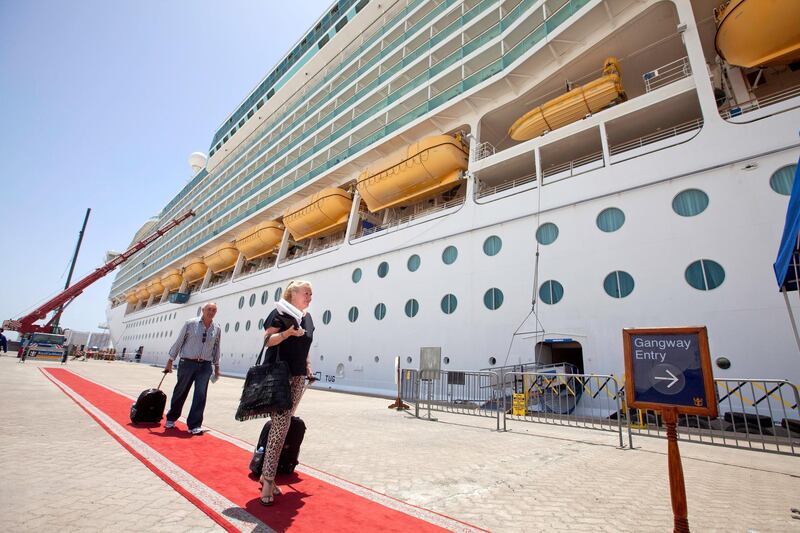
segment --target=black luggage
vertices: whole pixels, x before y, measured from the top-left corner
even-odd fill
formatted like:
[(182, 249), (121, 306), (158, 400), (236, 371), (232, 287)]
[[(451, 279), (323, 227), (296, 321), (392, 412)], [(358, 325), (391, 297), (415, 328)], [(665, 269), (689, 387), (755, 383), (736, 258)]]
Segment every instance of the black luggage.
[(166, 371), (157, 388), (148, 389), (142, 392), (136, 401), (131, 407), (130, 414), (130, 418), (133, 423), (159, 423), (163, 417), (166, 401), (166, 394), (159, 389), (166, 375)]
[[(306, 429), (306, 425), (300, 417), (292, 416), (289, 427), (279, 459), (278, 463), (277, 472), (283, 474), (290, 474), (294, 472), (295, 468), (299, 463), (299, 453)], [(265, 450), (272, 421), (268, 420), (263, 427), (255, 450), (249, 466), (251, 472), (256, 476), (260, 476), (262, 472)]]

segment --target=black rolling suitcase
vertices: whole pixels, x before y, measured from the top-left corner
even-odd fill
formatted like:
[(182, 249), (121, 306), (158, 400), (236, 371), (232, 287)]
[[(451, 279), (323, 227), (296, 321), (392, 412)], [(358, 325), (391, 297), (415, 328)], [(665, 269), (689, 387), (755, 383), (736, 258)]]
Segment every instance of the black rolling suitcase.
[(131, 407), (130, 414), (130, 418), (133, 423), (159, 423), (163, 417), (166, 401), (166, 394), (159, 389), (166, 375), (166, 371), (157, 388), (148, 389), (142, 392), (136, 401)]
[[(298, 461), (300, 448), (306, 431), (306, 425), (300, 417), (293, 416), (291, 420), (283, 448), (280, 455), (278, 463), (277, 472), (283, 474), (290, 474), (294, 472), (295, 468), (299, 463)], [(255, 450), (249, 466), (251, 472), (255, 475), (260, 476), (262, 472), (265, 451), (269, 433), (272, 423), (270, 419), (263, 427)]]

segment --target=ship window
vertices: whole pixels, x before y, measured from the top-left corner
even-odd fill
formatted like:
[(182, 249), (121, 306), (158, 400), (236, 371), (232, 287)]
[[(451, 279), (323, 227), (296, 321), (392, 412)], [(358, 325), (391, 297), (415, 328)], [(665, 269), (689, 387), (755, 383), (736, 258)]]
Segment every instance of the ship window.
[(407, 363), (410, 364), (413, 362), (413, 358), (410, 356), (409, 355), (406, 359)]
[(244, 118), (239, 121), (238, 126), (240, 128), (244, 125), (245, 121), (245, 119)]
[(450, 358), (448, 357), (444, 357), (443, 360), (444, 364), (447, 365), (450, 363)]
[(388, 263), (384, 261), (385, 262), (381, 262), (379, 266), (378, 265), (377, 273), (380, 278), (384, 278), (388, 275), (389, 267)]
[(797, 164), (791, 164), (783, 167), (774, 172), (770, 178), (770, 187), (777, 193), (783, 195), (790, 195), (792, 189), (797, 168)]
[(329, 36), (326, 34), (318, 43), (319, 50), (320, 49), (322, 49), (329, 40)]
[(711, 290), (720, 286), (723, 282), (725, 278), (725, 272), (722, 266), (714, 261), (707, 259), (701, 259), (690, 264), (685, 271), (685, 278), (688, 284), (699, 290)]
[(634, 289), (634, 280), (627, 272), (621, 271), (614, 271), (607, 275), (603, 284), (605, 292), (610, 296), (616, 298), (623, 298), (628, 296)]
[(259, 101), (256, 106), (256, 110), (262, 109), (260, 108), (263, 107), (263, 100), (259, 100)]
[(244, 296), (241, 296), (238, 303), (238, 308), (242, 310), (245, 300)]
[(252, 117), (254, 114), (255, 113), (253, 109), (252, 108), (249, 112), (248, 110), (247, 117), (248, 119)]
[(280, 300), (282, 295), (282, 291), (281, 287), (277, 287), (274, 293), (274, 299), (276, 302)]
[(622, 227), (625, 221), (625, 215), (620, 209), (612, 207), (603, 210), (598, 215), (596, 221), (597, 226), (601, 231), (609, 233), (616, 231)]
[(447, 246), (442, 253), (442, 260), (445, 264), (449, 265), (454, 263), (458, 256), (458, 251), (456, 247), (452, 246)]
[(348, 362), (352, 362), (352, 356), (350, 356), (352, 355), (348, 356)]
[(496, 310), (502, 305), (504, 297), (502, 291), (496, 288), (490, 288), (484, 295), (484, 303), (486, 307), (490, 310)]
[(381, 320), (385, 317), (386, 313), (386, 308), (385, 304), (381, 303), (380, 303), (378, 304), (377, 304), (374, 310), (374, 315), (377, 320)]
[(415, 299), (409, 299), (405, 305), (405, 313), (408, 317), (413, 318), (418, 314), (419, 310), (419, 302)]
[(231, 131), (230, 134), (232, 136), (236, 133), (237, 129), (235, 126)]
[(259, 319), (258, 328), (259, 330), (264, 329), (264, 319)]
[(222, 144), (221, 142), (219, 143), (217, 143), (216, 148), (216, 150), (219, 150), (221, 148)]
[(335, 28), (336, 32), (338, 32), (347, 24), (348, 20), (346, 16), (344, 16), (336, 23)]
[(685, 217), (695, 216), (703, 212), (707, 207), (709, 203), (709, 199), (706, 193), (697, 189), (688, 189), (676, 195), (672, 202), (672, 209), (679, 215)]
[(236, 322), (234, 327), (234, 331), (236, 332), (240, 331), (239, 330), (240, 325), (239, 322)]
[(275, 89), (273, 88), (267, 93), (266, 98), (269, 99), (275, 94)]
[[(197, 316), (200, 316), (202, 311), (202, 307), (198, 307), (197, 314)], [(241, 308), (241, 305), (240, 306)]]
[(351, 278), (353, 282), (353, 283), (357, 283), (361, 280), (362, 274), (361, 268), (357, 268), (353, 270)]
[(375, 356), (374, 358), (374, 362), (377, 363), (379, 363), (380, 359), (379, 360), (379, 356)]
[(490, 365), (494, 366), (496, 363), (497, 362), (495, 357), (490, 357), (489, 360), (488, 359)]
[(409, 271), (414, 272), (419, 269), (421, 262), (420, 258), (417, 254), (413, 254), (415, 255), (410, 256), (407, 262), (407, 267)]
[(330, 310), (325, 310), (327, 311), (324, 311), (322, 319), (323, 319), (323, 324), (327, 325), (328, 324), (330, 323), (332, 317), (331, 312)]
[(502, 240), (497, 236), (494, 235), (489, 237), (484, 241), (483, 245), (483, 249), (484, 253), (488, 256), (493, 256), (499, 253), (502, 247)]
[(452, 314), (456, 310), (457, 304), (457, 299), (455, 295), (451, 294), (446, 294), (441, 301), (441, 307), (442, 311), (446, 314)]
[(358, 13), (368, 4), (369, 0), (362, 0), (356, 5), (355, 9), (356, 13)]
[(212, 149), (210, 150), (210, 154), (208, 155), (213, 156), (215, 152), (215, 151), (216, 150)]
[(251, 321), (249, 320), (247, 320), (245, 324), (245, 331), (249, 331), (251, 325)]
[(539, 298), (545, 303), (551, 305), (558, 303), (563, 298), (564, 292), (563, 286), (558, 281), (552, 280), (548, 280), (541, 285), (539, 291)]
[(268, 290), (264, 290), (262, 293), (261, 297), (261, 301), (262, 305), (266, 305), (269, 299), (269, 294)]
[(254, 292), (250, 297), (249, 300), (249, 306), (252, 307), (254, 306), (256, 301), (256, 296)]
[(223, 144), (227, 142), (229, 138), (228, 135), (225, 135), (222, 140)]
[(548, 245), (553, 243), (558, 237), (559, 231), (558, 227), (554, 224), (550, 222), (540, 225), (536, 232), (536, 238), (539, 243), (544, 245)]
[(358, 309), (356, 306), (352, 306), (354, 307), (351, 307), (348, 313), (348, 318), (351, 323), (355, 322), (358, 318)]

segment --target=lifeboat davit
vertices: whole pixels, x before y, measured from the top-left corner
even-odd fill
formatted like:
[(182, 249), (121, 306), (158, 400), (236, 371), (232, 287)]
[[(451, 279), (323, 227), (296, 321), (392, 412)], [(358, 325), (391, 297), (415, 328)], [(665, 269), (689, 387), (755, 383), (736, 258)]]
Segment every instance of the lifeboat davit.
[(310, 238), (322, 237), (330, 235), (346, 228), (349, 215), (352, 204), (352, 195), (348, 192), (338, 188), (332, 187), (323, 190), (291, 206), (283, 215), (283, 222), (295, 241), (301, 241)]
[(718, 54), (729, 64), (748, 68), (772, 65), (782, 65), (800, 61), (800, 3), (796, 0), (732, 0), (719, 7), (715, 12), (717, 27), (715, 46)]
[(139, 298), (135, 290), (134, 290), (126, 294), (126, 301), (130, 304), (134, 305), (139, 302)]
[(242, 252), (247, 260), (252, 260), (272, 252), (281, 242), (284, 232), (284, 226), (280, 222), (274, 221), (266, 221), (241, 233), (235, 241), (235, 247)]
[(159, 279), (157, 279), (152, 281), (147, 284), (146, 289), (151, 296), (160, 296), (163, 294), (164, 288)]
[(183, 282), (183, 277), (181, 273), (180, 269), (174, 269), (164, 276), (160, 281), (163, 287), (169, 291), (173, 291), (179, 289)]
[(509, 135), (513, 140), (524, 141), (537, 137), (547, 131), (551, 131), (582, 119), (588, 114), (593, 114), (614, 103), (625, 100), (626, 96), (621, 81), (621, 71), (616, 58), (610, 57), (605, 60), (603, 71), (603, 76), (582, 86), (578, 87), (531, 110), (515, 121), (509, 130)]
[(468, 148), (462, 141), (461, 136), (439, 135), (426, 138), (408, 146), (406, 150), (397, 155), (387, 157), (377, 162), (362, 172), (357, 181), (357, 189), (370, 211), (375, 212), (388, 208), (412, 204), (450, 189), (457, 185), (468, 165)]
[(137, 296), (139, 300), (143, 300), (146, 302), (148, 301), (150, 294), (147, 290), (145, 286), (139, 286), (136, 290), (136, 296)]
[(183, 278), (189, 283), (193, 283), (204, 278), (208, 268), (202, 258), (196, 258), (189, 259), (183, 266)]
[(232, 242), (228, 242), (220, 245), (213, 249), (209, 254), (204, 256), (203, 260), (207, 266), (211, 269), (213, 273), (218, 274), (234, 267), (239, 256), (239, 252)]

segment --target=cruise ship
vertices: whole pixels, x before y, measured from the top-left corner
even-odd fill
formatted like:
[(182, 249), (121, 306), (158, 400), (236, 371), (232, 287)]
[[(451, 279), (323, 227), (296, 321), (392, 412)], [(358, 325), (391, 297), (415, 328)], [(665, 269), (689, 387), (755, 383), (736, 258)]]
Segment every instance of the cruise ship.
[(108, 322), (117, 352), (139, 353), (143, 362), (163, 364), (182, 322), (198, 315), (204, 302), (217, 302), (222, 330), (222, 372), (243, 376), (260, 350), (264, 320), (290, 279), (310, 280), (315, 291), (310, 311), (316, 326), (310, 358), (324, 388), (390, 395), (395, 389), (395, 359), (404, 368), (419, 368), (421, 347), (440, 347), (443, 371), (493, 369), (519, 364), (562, 365), (584, 374), (624, 374), (622, 328), (665, 326), (706, 326), (716, 378), (781, 378), (799, 382), (798, 347), (787, 308), (772, 271), (800, 151), (800, 13), (795, 0), (453, 0), (337, 0), (213, 133), (209, 151), (190, 155), (192, 175), (179, 192), (132, 237), (134, 242), (191, 208), (197, 214), (139, 252), (118, 271), (109, 295)]

